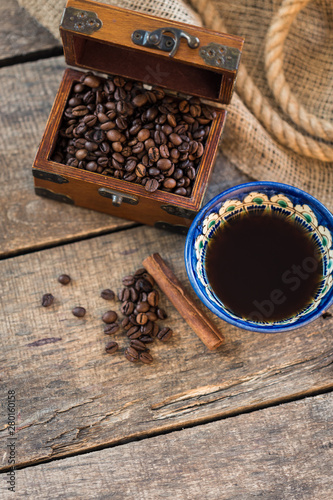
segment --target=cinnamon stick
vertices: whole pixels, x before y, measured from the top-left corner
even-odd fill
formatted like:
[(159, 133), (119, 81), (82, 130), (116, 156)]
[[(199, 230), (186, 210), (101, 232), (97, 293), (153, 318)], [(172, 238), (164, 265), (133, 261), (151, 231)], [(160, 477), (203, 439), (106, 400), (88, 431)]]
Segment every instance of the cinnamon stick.
[(148, 257), (143, 261), (143, 265), (147, 271), (151, 274), (160, 288), (165, 294), (188, 324), (208, 348), (213, 350), (220, 346), (224, 340), (223, 335), (217, 330), (215, 326), (202, 310), (199, 309), (191, 297), (169, 267), (158, 253), (154, 253)]

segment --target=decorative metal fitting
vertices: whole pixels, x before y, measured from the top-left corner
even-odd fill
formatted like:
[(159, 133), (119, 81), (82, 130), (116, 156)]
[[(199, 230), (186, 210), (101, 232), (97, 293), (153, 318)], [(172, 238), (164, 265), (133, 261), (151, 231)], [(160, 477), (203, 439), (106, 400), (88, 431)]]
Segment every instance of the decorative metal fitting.
[[(155, 31), (151, 32), (144, 30), (137, 30), (132, 33), (131, 40), (137, 45), (161, 50), (169, 53), (169, 57), (173, 57), (176, 53), (179, 47), (182, 38), (186, 39), (188, 46), (192, 49), (199, 47), (200, 42), (199, 38), (191, 35), (181, 29), (170, 27), (156, 29)], [(164, 33), (170, 33), (174, 36), (168, 36)]]
[(64, 9), (64, 10), (60, 26), (65, 29), (85, 34), (91, 34), (98, 30), (102, 27), (102, 21), (98, 17), (96, 13), (92, 11), (87, 11), (78, 9), (71, 7), (69, 7)]
[(232, 71), (236, 71), (238, 69), (241, 53), (238, 49), (211, 42), (206, 46), (200, 47), (199, 54), (205, 62), (208, 65)]

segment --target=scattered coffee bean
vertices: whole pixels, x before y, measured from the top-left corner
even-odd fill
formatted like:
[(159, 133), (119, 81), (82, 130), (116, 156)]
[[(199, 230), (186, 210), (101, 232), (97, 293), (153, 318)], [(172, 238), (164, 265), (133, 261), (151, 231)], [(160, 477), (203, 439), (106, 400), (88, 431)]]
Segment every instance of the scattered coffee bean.
[(199, 99), (193, 98), (180, 100), (175, 97), (167, 96), (163, 90), (156, 88), (150, 91), (145, 90), (141, 83), (128, 80), (118, 76), (110, 76), (105, 80), (89, 72), (82, 76), (79, 83), (74, 84), (67, 106), (64, 111), (57, 142), (52, 159), (59, 163), (142, 185), (148, 193), (162, 190), (182, 196), (190, 197), (211, 125), (217, 115), (215, 110), (202, 104)]
[(106, 312), (105, 312), (102, 317), (102, 321), (105, 323), (110, 324), (115, 322), (118, 318), (118, 316), (116, 312), (111, 310)]
[(106, 300), (114, 300), (115, 298), (115, 292), (110, 289), (103, 289), (101, 293), (101, 297)]
[(104, 329), (104, 333), (108, 335), (112, 335), (116, 333), (119, 329), (120, 327), (118, 323), (111, 323), (106, 325)]
[(54, 296), (50, 293), (46, 293), (48, 294), (44, 294), (42, 298), (42, 305), (43, 307), (47, 307), (51, 306), (54, 302)]
[(105, 351), (109, 354), (111, 354), (115, 353), (118, 349), (119, 347), (117, 342), (110, 341), (112, 342), (107, 343), (105, 347)]
[(61, 274), (58, 278), (58, 282), (64, 285), (67, 285), (71, 280), (70, 276), (66, 274)]
[(132, 362), (137, 362), (139, 358), (138, 352), (132, 347), (129, 347), (125, 350), (124, 354), (127, 359)]
[(173, 332), (170, 328), (166, 327), (165, 327), (161, 329), (157, 335), (157, 338), (162, 341), (164, 342), (169, 340), (173, 334)]
[(139, 355), (139, 360), (145, 364), (151, 364), (153, 362), (153, 358), (149, 352), (140, 352)]
[(84, 317), (86, 313), (86, 309), (82, 307), (78, 306), (72, 309), (72, 314), (77, 317)]

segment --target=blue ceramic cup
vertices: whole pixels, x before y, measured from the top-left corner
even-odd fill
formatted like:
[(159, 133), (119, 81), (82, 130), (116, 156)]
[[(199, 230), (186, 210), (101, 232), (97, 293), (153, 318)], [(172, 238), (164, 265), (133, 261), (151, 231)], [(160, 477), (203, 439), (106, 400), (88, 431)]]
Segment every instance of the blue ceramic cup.
[[(248, 330), (272, 333), (294, 329), (302, 326), (317, 318), (333, 304), (333, 248), (332, 244), (333, 234), (333, 215), (316, 199), (298, 188), (283, 184), (272, 182), (252, 182), (236, 186), (216, 196), (199, 211), (192, 224), (187, 235), (185, 247), (185, 263), (188, 276), (193, 289), (204, 304), (219, 317), (234, 325)], [(323, 270), (318, 289), (311, 303), (307, 305), (292, 316), (279, 321), (271, 321), (266, 317), (258, 319), (244, 319), (226, 307), (215, 293), (207, 278), (205, 264), (207, 245), (221, 225), (234, 216), (238, 216), (242, 212), (259, 211), (278, 212), (282, 215), (296, 221), (309, 233), (316, 243), (322, 263)], [(239, 294), (243, 293), (240, 283)]]

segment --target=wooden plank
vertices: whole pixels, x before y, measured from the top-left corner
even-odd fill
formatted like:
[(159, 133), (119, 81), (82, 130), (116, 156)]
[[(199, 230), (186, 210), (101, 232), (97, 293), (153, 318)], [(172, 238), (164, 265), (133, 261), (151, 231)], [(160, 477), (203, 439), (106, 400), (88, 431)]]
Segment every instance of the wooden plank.
[[(0, 324), (0, 393), (5, 396), (8, 390), (16, 390), (17, 437), (20, 448), (17, 458), (19, 465), (57, 457), (156, 433), (231, 415), (298, 397), (332, 389), (332, 340), (333, 318), (320, 318), (302, 329), (280, 334), (262, 334), (240, 330), (208, 314), (226, 338), (225, 342), (217, 351), (209, 351), (188, 327), (164, 296), (162, 303), (170, 317), (163, 324), (174, 329), (174, 338), (166, 344), (157, 341), (152, 345), (153, 365), (132, 364), (124, 358), (123, 352), (128, 343), (121, 333), (117, 334), (121, 350), (114, 356), (105, 354), (106, 337), (103, 332), (102, 315), (108, 309), (119, 309), (119, 303), (105, 302), (98, 294), (106, 287), (116, 290), (121, 286), (121, 278), (141, 266), (142, 259), (157, 251), (169, 264), (185, 287), (189, 288), (183, 261), (184, 237), (144, 226), (1, 261)], [(6, 414), (3, 410), (0, 417), (0, 449), (5, 450), (8, 434)], [(51, 308), (41, 308), (41, 296), (50, 291), (57, 300)], [(60, 273), (69, 273), (74, 281), (66, 287), (60, 285), (56, 280)], [(79, 305), (87, 308), (87, 315), (81, 320), (71, 314), (72, 308)], [(1, 467), (6, 467), (6, 454), (1, 455)], [(2, 396), (1, 404), (6, 405)]]
[(279, 499), (325, 500), (332, 497), (333, 481), (332, 475), (333, 459), (332, 427), (333, 397), (332, 393), (296, 402), (168, 434), (99, 451), (16, 471), (17, 498), (26, 498), (32, 491), (42, 499), (54, 498), (71, 499), (79, 498), (146, 499), (176, 499), (189, 500), (202, 498), (209, 500), (263, 498), (268, 500)]
[(8, 63), (11, 59), (28, 57), (35, 52), (40, 52), (53, 49), (60, 49), (61, 44), (46, 28), (41, 25), (23, 8), (19, 6), (17, 0), (11, 0), (6, 2), (4, 1), (0, 3), (0, 17), (3, 21), (0, 25), (0, 66), (4, 63)]
[[(54, 99), (65, 68), (63, 57), (58, 57), (0, 69), (0, 130), (0, 181), (1, 185), (0, 200), (0, 257), (77, 238), (131, 226), (131, 222), (115, 217), (74, 207), (36, 196), (34, 192), (31, 168)], [(206, 200), (226, 188), (248, 179), (220, 155), (214, 170), (206, 196)]]

